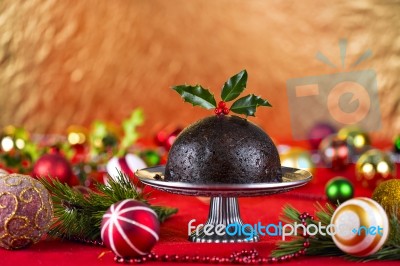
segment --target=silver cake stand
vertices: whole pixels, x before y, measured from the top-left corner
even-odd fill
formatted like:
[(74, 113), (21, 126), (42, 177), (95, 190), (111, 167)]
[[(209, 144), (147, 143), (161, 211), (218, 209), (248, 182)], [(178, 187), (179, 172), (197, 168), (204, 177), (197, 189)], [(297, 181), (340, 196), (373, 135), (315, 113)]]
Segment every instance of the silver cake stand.
[(164, 176), (165, 166), (157, 166), (136, 171), (136, 176), (145, 184), (159, 190), (171, 193), (192, 196), (200, 196), (211, 197), (208, 219), (204, 225), (200, 230), (194, 230), (189, 237), (189, 240), (193, 242), (212, 243), (254, 242), (259, 241), (259, 237), (256, 232), (252, 232), (248, 227), (243, 228), (246, 233), (236, 234), (232, 236), (229, 234), (204, 234), (204, 227), (214, 228), (220, 224), (227, 225), (232, 224), (243, 225), (239, 210), (238, 197), (244, 197), (263, 196), (285, 192), (302, 186), (308, 183), (312, 179), (312, 175), (308, 171), (286, 167), (282, 167), (282, 175), (283, 182), (279, 183), (264, 183), (242, 184), (195, 184), (180, 182), (172, 182), (164, 181)]

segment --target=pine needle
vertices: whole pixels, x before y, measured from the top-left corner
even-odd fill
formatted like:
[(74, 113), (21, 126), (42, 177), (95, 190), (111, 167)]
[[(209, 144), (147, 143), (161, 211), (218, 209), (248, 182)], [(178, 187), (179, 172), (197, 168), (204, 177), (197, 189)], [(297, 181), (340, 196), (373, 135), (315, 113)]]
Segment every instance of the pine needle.
[[(55, 219), (48, 233), (52, 236), (72, 240), (79, 239), (85, 241), (100, 241), (100, 227), (103, 215), (112, 204), (125, 199), (134, 199), (148, 204), (147, 199), (148, 194), (143, 194), (129, 179), (124, 173), (120, 172), (116, 179), (110, 178), (107, 185), (98, 183), (96, 187), (97, 192), (91, 191), (85, 194), (78, 190), (60, 182), (53, 178), (51, 182), (44, 178), (40, 179), (41, 182), (51, 194), (53, 202)], [(163, 206), (153, 206), (149, 205), (158, 215), (160, 222), (162, 222), (177, 212), (177, 209)]]
[[(336, 246), (331, 236), (327, 234), (325, 236), (319, 233), (309, 238), (310, 246), (305, 254), (313, 256), (342, 256), (348, 260), (360, 262), (382, 260), (400, 260), (400, 222), (397, 216), (398, 211), (392, 211), (389, 216), (390, 226), (389, 238), (383, 247), (376, 253), (367, 257), (355, 257), (344, 253), (338, 248)], [(272, 257), (278, 257), (289, 254), (295, 253), (303, 249), (304, 238), (301, 235), (302, 232), (297, 232), (298, 236), (294, 236), (290, 241), (280, 241), (277, 243), (277, 247), (272, 253)], [(317, 220), (307, 219), (308, 224), (321, 222), (321, 225), (326, 226), (330, 224), (335, 208), (335, 207), (329, 204), (323, 206), (317, 202), (316, 207), (316, 214)], [(300, 212), (291, 206), (286, 204), (283, 209), (283, 217), (281, 217), (281, 222), (292, 224), (300, 222)]]

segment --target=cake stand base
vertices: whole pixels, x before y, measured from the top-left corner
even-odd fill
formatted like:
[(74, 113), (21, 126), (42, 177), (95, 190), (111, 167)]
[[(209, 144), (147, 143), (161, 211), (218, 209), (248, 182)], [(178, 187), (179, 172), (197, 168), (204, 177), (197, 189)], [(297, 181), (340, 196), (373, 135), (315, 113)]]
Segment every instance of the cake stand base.
[(200, 196), (211, 197), (209, 213), (208, 219), (205, 225), (197, 227), (190, 227), (190, 230), (194, 229), (189, 236), (189, 241), (201, 243), (223, 243), (246, 242), (255, 242), (259, 241), (258, 230), (248, 225), (243, 225), (240, 215), (237, 197), (244, 197), (263, 196), (286, 192), (304, 185), (311, 181), (312, 175), (307, 171), (294, 168), (282, 167), (282, 182), (276, 183), (225, 184), (200, 184), (185, 182), (177, 182), (165, 181), (165, 166), (156, 166), (139, 170), (135, 173), (142, 183), (150, 186), (156, 189), (170, 193), (198, 197)]
[(247, 242), (259, 242), (259, 237), (252, 227), (247, 226), (243, 227), (243, 223), (240, 214), (238, 200), (236, 197), (223, 197), (220, 196), (216, 197), (211, 197), (208, 221), (203, 226), (192, 231), (188, 241), (204, 243), (224, 243)]

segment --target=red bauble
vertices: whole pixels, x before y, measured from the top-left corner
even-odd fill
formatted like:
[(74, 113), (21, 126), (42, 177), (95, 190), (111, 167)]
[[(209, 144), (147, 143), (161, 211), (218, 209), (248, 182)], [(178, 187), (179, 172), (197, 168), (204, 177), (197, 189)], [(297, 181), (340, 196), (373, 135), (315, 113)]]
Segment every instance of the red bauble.
[(182, 130), (181, 128), (177, 128), (171, 133), (166, 132), (168, 131), (163, 130), (158, 132), (155, 137), (155, 141), (158, 146), (160, 146), (164, 147), (168, 152), (176, 138)]
[(172, 146), (172, 145), (179, 134), (182, 130), (181, 128), (178, 128), (172, 132), (167, 138), (165, 143), (164, 146), (165, 147), (168, 152)]
[(350, 152), (348, 147), (346, 141), (339, 139), (336, 135), (332, 135), (327, 137), (321, 142), (319, 147), (319, 151), (321, 155), (321, 158), (325, 165), (335, 171), (345, 169), (349, 165), (350, 161)]
[(111, 206), (104, 215), (101, 226), (101, 237), (105, 245), (113, 251), (118, 257), (135, 257), (144, 255), (150, 252), (153, 246), (155, 245), (159, 238), (159, 227), (160, 227), (157, 214), (145, 204), (132, 199), (127, 199), (116, 203)]
[(66, 158), (59, 153), (55, 152), (43, 155), (35, 164), (33, 169), (32, 176), (36, 178), (45, 178), (51, 181), (51, 179), (57, 179), (63, 183), (68, 183), (73, 175), (71, 166)]
[(74, 144), (76, 145), (72, 145), (71, 147), (74, 152), (72, 159), (71, 157), (71, 162), (73, 163), (77, 163), (84, 162), (86, 159), (88, 153), (88, 149), (85, 145), (81, 144)]

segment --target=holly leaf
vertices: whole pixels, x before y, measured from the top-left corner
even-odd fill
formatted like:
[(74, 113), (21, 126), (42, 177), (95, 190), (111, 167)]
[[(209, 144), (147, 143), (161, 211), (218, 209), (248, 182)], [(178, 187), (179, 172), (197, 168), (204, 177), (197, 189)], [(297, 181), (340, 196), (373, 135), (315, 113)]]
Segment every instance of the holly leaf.
[(226, 102), (229, 101), (236, 99), (243, 91), (246, 87), (248, 75), (246, 70), (242, 70), (242, 71), (228, 79), (225, 83), (222, 89), (221, 96), (222, 100)]
[(239, 114), (243, 114), (247, 116), (255, 116), (256, 108), (259, 106), (263, 106), (270, 107), (272, 106), (268, 101), (263, 99), (260, 97), (253, 94), (251, 94), (246, 96), (239, 99), (233, 103), (230, 109), (233, 112)]
[(199, 106), (207, 109), (211, 109), (216, 108), (216, 101), (213, 94), (210, 93), (209, 90), (203, 88), (202, 86), (198, 85), (193, 86), (187, 85), (178, 85), (180, 86), (176, 86), (172, 87), (172, 89), (179, 93), (184, 100), (185, 102), (189, 102), (190, 103), (194, 106)]

